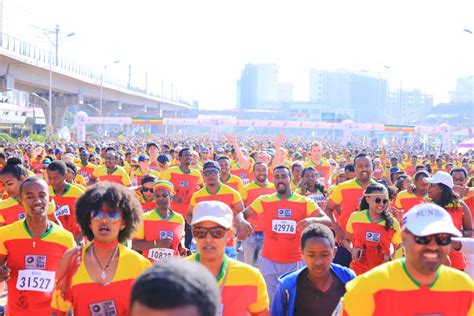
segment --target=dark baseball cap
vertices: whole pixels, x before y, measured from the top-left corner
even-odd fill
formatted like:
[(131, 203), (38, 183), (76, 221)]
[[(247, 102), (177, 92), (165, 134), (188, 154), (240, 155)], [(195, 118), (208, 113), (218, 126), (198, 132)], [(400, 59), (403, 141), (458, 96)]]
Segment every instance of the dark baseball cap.
[(206, 162), (203, 166), (203, 170), (210, 169), (216, 169), (220, 171), (220, 167), (218, 163), (214, 161), (210, 161)]
[(170, 162), (170, 158), (166, 155), (164, 154), (160, 154), (157, 159), (157, 161), (161, 164), (169, 163)]

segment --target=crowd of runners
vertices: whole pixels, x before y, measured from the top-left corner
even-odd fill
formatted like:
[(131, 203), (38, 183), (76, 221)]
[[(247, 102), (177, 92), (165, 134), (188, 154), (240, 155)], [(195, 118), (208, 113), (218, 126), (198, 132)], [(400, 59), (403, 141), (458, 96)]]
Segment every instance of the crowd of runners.
[(357, 142), (344, 146), (336, 142), (298, 138), (255, 136), (238, 137), (227, 134), (214, 141), (203, 135), (175, 135), (145, 141), (141, 139), (104, 139), (100, 142), (34, 144), (24, 140), (0, 148), (0, 288), (8, 294), (3, 312), (8, 315), (250, 315), (473, 315), (474, 246), (472, 242), (472, 212), (474, 208), (474, 153), (446, 153), (416, 145), (398, 144), (370, 146)]

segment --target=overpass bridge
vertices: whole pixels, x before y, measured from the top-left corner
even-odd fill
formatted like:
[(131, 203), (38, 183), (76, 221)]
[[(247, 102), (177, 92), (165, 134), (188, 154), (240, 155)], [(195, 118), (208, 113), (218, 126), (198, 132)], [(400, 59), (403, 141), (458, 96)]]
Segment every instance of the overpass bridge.
[(29, 102), (40, 106), (45, 114), (46, 122), (50, 130), (54, 131), (63, 126), (65, 114), (70, 106), (75, 106), (99, 116), (109, 116), (113, 113), (120, 116), (161, 117), (181, 117), (191, 109), (191, 105), (177, 100), (171, 100), (149, 93), (144, 89), (136, 88), (127, 83), (118, 81), (105, 76), (103, 71), (95, 71), (87, 67), (63, 58), (54, 61), (54, 55), (51, 51), (42, 49), (8, 35), (0, 33), (0, 91), (10, 91), (15, 90), (29, 93)]

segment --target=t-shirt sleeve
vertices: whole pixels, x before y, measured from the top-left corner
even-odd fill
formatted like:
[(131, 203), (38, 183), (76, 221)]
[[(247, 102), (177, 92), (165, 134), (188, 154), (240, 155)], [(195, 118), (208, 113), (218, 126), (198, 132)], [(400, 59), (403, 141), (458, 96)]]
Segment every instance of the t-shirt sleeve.
[(245, 203), (246, 205), (246, 201), (248, 198), (248, 192), (246, 187), (244, 186), (241, 191), (240, 193), (242, 198), (242, 199)]
[(0, 228), (0, 255), (4, 256), (8, 255), (8, 250), (6, 249), (5, 242), (5, 238), (8, 234), (8, 232), (4, 230), (6, 229), (4, 228)]
[(0, 214), (0, 224), (5, 225), (6, 223), (6, 221), (3, 215), (4, 214)]
[(374, 289), (374, 284), (370, 284), (362, 275), (351, 281), (346, 284), (346, 292), (342, 300), (342, 306), (344, 315), (351, 316), (368, 315), (372, 315), (374, 310), (374, 300), (373, 293)]
[(193, 193), (190, 200), (190, 207), (194, 207), (197, 203), (196, 199), (197, 195), (198, 190), (197, 192)]
[(92, 173), (91, 175), (96, 178), (99, 178), (99, 169), (101, 168), (95, 168)]
[(395, 233), (393, 234), (391, 242), (396, 245), (401, 243), (401, 235), (399, 222), (395, 219), (394, 218), (393, 228), (395, 231)]
[(242, 198), (239, 192), (237, 192), (237, 191), (233, 193), (233, 199), (232, 204), (235, 204), (240, 202), (241, 200), (242, 202)]
[(256, 278), (255, 283), (257, 287), (257, 296), (256, 301), (249, 305), (248, 310), (251, 313), (258, 313), (266, 310), (269, 309), (269, 299), (266, 284), (263, 277), (261, 273), (257, 271), (255, 274), (256, 274)]
[(53, 215), (55, 212), (56, 208), (56, 204), (54, 199), (52, 199), (49, 203), (47, 211), (47, 215)]
[(161, 173), (161, 178), (159, 179), (169, 181), (171, 180), (171, 174), (168, 168), (167, 170), (163, 171), (162, 175)]
[(342, 203), (343, 198), (342, 195), (342, 191), (340, 186), (336, 186), (334, 189), (334, 190), (330, 196), (330, 200), (333, 202), (338, 205)]
[(400, 194), (398, 194), (395, 201), (395, 207), (398, 209), (403, 209), (403, 207), (401, 203)]
[(357, 213), (353, 213), (349, 218), (346, 225), (346, 230), (347, 232), (352, 234), (354, 233), (353, 226), (352, 226), (354, 222), (355, 218), (355, 217)]
[(124, 171), (122, 174), (122, 183), (123, 185), (128, 187), (131, 186), (131, 181), (129, 175)]
[(307, 203), (306, 214), (307, 212), (306, 216), (312, 216), (315, 212), (319, 213), (321, 210), (317, 204), (312, 199), (308, 198), (307, 199)]
[(133, 236), (133, 239), (138, 240), (143, 240), (144, 238), (144, 223), (142, 220), (142, 224), (141, 222), (140, 226), (136, 232)]
[(260, 199), (264, 196), (260, 196), (260, 197), (254, 200), (249, 207), (251, 210), (257, 214), (262, 214), (264, 210), (263, 209), (262, 202), (261, 204), (262, 199)]

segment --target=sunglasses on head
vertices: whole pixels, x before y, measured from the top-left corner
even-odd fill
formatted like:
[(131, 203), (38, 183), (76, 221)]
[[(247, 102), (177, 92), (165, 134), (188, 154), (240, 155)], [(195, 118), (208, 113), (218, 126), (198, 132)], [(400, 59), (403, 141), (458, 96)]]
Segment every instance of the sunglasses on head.
[(122, 219), (122, 212), (119, 210), (112, 210), (105, 212), (107, 211), (99, 210), (95, 210), (91, 212), (91, 219), (104, 220), (102, 219), (107, 218), (109, 221), (114, 222), (118, 221)]
[(427, 236), (419, 236), (413, 235), (414, 237), (415, 243), (419, 244), (420, 245), (426, 245), (430, 243), (433, 238), (434, 238), (437, 245), (440, 246), (446, 246), (450, 244), (451, 242), (451, 234), (442, 233), (440, 234), (433, 235)]
[(383, 203), (383, 205), (387, 205), (389, 201), (387, 198), (381, 199), (383, 198), (378, 198), (378, 197), (374, 199), (374, 201), (376, 204), (380, 204)]
[(154, 192), (153, 188), (150, 188), (142, 187), (141, 190), (143, 193), (148, 192), (152, 193)]
[(209, 169), (211, 170), (206, 170), (203, 172), (205, 176), (214, 175), (219, 173), (220, 172), (216, 169)]
[(205, 239), (209, 231), (212, 237), (216, 239), (220, 239), (224, 237), (226, 232), (229, 229), (227, 229), (223, 227), (213, 227), (209, 228), (201, 227), (193, 227), (192, 230), (192, 236), (198, 239)]

